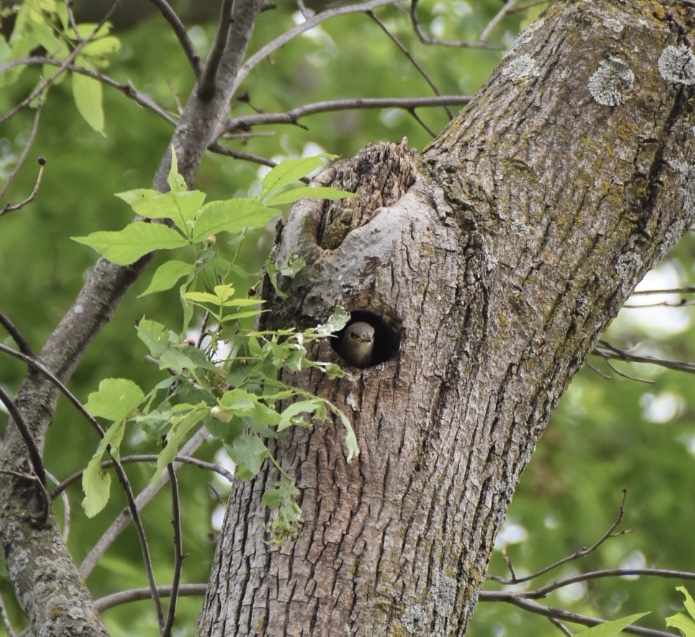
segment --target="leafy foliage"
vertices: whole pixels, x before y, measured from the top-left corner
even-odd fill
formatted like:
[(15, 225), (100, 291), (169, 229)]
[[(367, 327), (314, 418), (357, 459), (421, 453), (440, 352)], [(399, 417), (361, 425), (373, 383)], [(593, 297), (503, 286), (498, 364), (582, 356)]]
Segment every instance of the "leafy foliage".
[[(327, 400), (309, 395), (278, 379), (280, 369), (296, 372), (308, 367), (318, 368), (335, 377), (343, 374), (337, 365), (310, 360), (306, 345), (333, 334), (343, 328), (350, 316), (339, 308), (326, 324), (299, 333), (293, 329), (260, 332), (246, 327), (245, 320), (258, 317), (260, 301), (254, 297), (239, 297), (234, 286), (223, 281), (234, 264), (212, 250), (219, 232), (235, 233), (263, 226), (280, 211), (261, 202), (323, 164), (320, 156), (282, 162), (265, 176), (260, 198), (204, 203), (205, 195), (197, 191), (187, 191), (184, 179), (178, 174), (176, 156), (172, 148), (172, 166), (168, 177), (169, 193), (139, 189), (118, 194), (136, 213), (149, 219), (169, 221), (173, 227), (138, 219), (120, 231), (95, 233), (74, 239), (97, 250), (101, 255), (119, 264), (129, 264), (153, 250), (189, 247), (190, 261), (169, 260), (159, 267), (144, 294), (168, 290), (186, 277), (179, 289), (184, 318), (180, 333), (172, 332), (159, 322), (142, 318), (136, 331), (160, 369), (171, 374), (167, 381), (158, 383), (147, 395), (131, 380), (107, 378), (90, 397), (85, 407), (90, 414), (113, 421), (83, 475), (84, 509), (90, 518), (108, 504), (110, 476), (101, 469), (101, 462), (106, 452), (117, 461), (127, 422), (143, 423), (146, 433), (164, 441), (151, 482), (157, 482), (193, 431), (204, 424), (223, 442), (236, 466), (236, 476), (243, 481), (253, 478), (259, 471), (264, 460), (271, 455), (263, 439), (272, 438), (290, 426), (306, 426), (325, 419), (330, 411), (336, 413), (345, 427), (349, 459), (358, 453), (355, 435), (346, 416)], [(277, 541), (296, 532), (300, 510), (292, 500), (298, 494), (287, 475), (275, 486), (268, 500), (279, 512), (269, 530)], [(303, 196), (344, 196), (349, 194), (333, 189), (300, 188)], [(203, 316), (201, 323), (206, 326), (193, 344), (187, 334), (197, 311)]]

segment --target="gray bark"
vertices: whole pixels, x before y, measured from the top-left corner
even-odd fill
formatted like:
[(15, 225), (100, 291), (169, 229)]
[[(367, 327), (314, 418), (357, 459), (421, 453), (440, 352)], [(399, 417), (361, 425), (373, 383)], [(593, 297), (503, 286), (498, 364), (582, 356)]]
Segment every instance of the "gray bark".
[[(323, 322), (337, 305), (375, 314), (399, 336), (399, 347), (390, 359), (331, 382), (315, 372), (299, 374), (293, 382), (336, 402), (353, 420), (361, 453), (348, 465), (339, 424), (327, 423), (291, 432), (278, 443), (277, 458), (302, 491), (303, 525), (297, 538), (279, 547), (264, 540), (267, 515), (259, 496), (278, 475), (270, 465), (253, 482), (233, 486), (198, 632), (202, 635), (462, 635), (474, 610), (495, 537), (518, 480), (560, 396), (639, 279), (677, 240), (695, 219), (693, 92), (695, 61), (689, 48), (679, 49), (695, 26), (695, 12), (688, 2), (606, 1), (557, 2), (520, 40), (472, 102), (431, 145), (413, 159), (395, 145), (372, 148), (318, 177), (319, 183), (358, 188), (364, 205), (343, 215), (314, 201), (295, 205), (275, 250), (277, 261), (301, 253), (308, 265), (293, 281), (283, 281), (286, 301), (267, 291), (272, 327)], [(325, 244), (325, 230), (338, 219), (349, 228)], [(337, 356), (327, 342), (316, 353), (326, 360)], [(409, 184), (392, 199), (386, 183)], [(369, 179), (385, 169), (394, 179)]]

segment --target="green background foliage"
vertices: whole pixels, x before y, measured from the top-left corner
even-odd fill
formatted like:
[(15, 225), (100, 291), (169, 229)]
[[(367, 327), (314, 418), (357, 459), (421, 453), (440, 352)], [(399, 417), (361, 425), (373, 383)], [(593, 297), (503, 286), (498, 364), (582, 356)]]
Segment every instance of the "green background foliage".
[[(533, 572), (597, 540), (617, 517), (624, 487), (628, 490), (623, 528), (632, 532), (610, 540), (584, 559), (569, 563), (529, 586), (581, 571), (630, 565), (695, 570), (695, 480), (695, 395), (692, 376), (651, 365), (616, 363), (621, 372), (647, 380), (649, 384), (619, 376), (601, 360), (593, 356), (589, 363), (611, 378), (585, 367), (562, 400), (519, 486), (498, 544), (506, 550), (518, 575)], [(131, 209), (113, 193), (148, 187), (171, 134), (170, 125), (113, 89), (104, 89), (104, 135), (94, 131), (78, 113), (69, 80), (52, 87), (42, 113), (36, 142), (7, 199), (18, 202), (30, 192), (36, 175), (35, 156), (44, 155), (48, 161), (39, 195), (30, 206), (0, 218), (0, 310), (8, 314), (37, 351), (77, 294), (96, 256), (89, 247), (70, 241), (70, 237), (123, 228), (132, 218)], [(283, 47), (248, 76), (232, 106), (231, 115), (284, 111), (309, 102), (339, 98), (431, 95), (431, 90), (389, 39), (366, 16), (356, 15), (334, 20)], [(229, 147), (274, 159), (326, 152), (348, 157), (368, 142), (408, 138), (410, 145), (422, 149), (431, 137), (405, 110), (351, 111), (308, 116), (299, 126), (270, 125), (231, 142)], [(128, 378), (146, 388), (163, 378), (156, 366), (143, 360), (147, 350), (136, 336), (136, 323), (144, 316), (177, 329), (181, 321), (181, 305), (175, 291), (138, 298), (165, 257), (158, 256), (81, 362), (69, 386), (84, 403), (105, 377)], [(155, 14), (115, 33), (122, 43), (107, 70), (110, 75), (141, 90), (173, 114), (192, 88), (192, 72), (167, 24)], [(673, 581), (641, 577), (598, 580), (550, 595), (544, 603), (609, 619), (651, 610), (641, 624), (663, 629), (664, 619), (682, 604)], [(694, 296), (670, 295), (667, 300), (678, 307), (624, 309), (606, 338), (619, 346), (659, 356), (695, 361), (693, 306), (679, 303)], [(187, 465), (180, 473), (185, 549), (184, 582), (207, 582), (219, 512), (225, 497), (225, 482)], [(442, 93), (471, 94), (482, 84), (503, 54), (499, 51), (426, 47), (416, 40), (404, 16), (392, 8), (378, 14), (432, 75)], [(47, 470), (61, 479), (86, 466), (98, 443), (95, 433), (63, 398), (45, 444)], [(422, 24), (442, 37), (475, 39), (500, 6), (500, 1), (421, 1)], [(210, 154), (204, 161), (194, 187), (207, 193), (207, 201), (257, 194), (267, 168)], [(87, 580), (95, 596), (147, 584), (133, 527), (123, 533)], [(501, 604), (481, 603), (468, 634), (529, 637), (556, 632), (547, 620)], [(80, 506), (82, 494), (77, 484), (69, 490), (72, 515), (70, 546), (78, 564), (126, 502), (116, 487), (104, 512), (88, 521)], [(168, 583), (173, 575), (169, 495), (164, 491), (143, 511), (158, 582)], [(695, 238), (691, 232), (665, 260), (649, 287), (695, 286)], [(105, 618), (114, 635), (154, 635), (158, 630), (150, 601), (106, 611)], [(27, 137), (35, 111), (25, 110), (0, 128), (0, 177), (6, 178)], [(242, 244), (222, 244), (250, 273), (259, 270), (273, 241), (273, 226), (248, 235)], [(294, 24), (293, 12), (282, 2), (279, 9), (264, 14), (249, 50), (253, 51)], [(41, 69), (26, 69), (18, 81), (0, 90), (0, 113), (6, 113), (34, 87)], [(0, 382), (14, 393), (26, 371), (19, 362), (4, 356), (0, 361)], [(494, 33), (493, 41), (506, 46), (532, 11), (508, 18)], [(213, 23), (187, 21), (193, 40), (204, 54), (213, 37)], [(200, 598), (185, 598), (179, 601), (179, 626), (191, 628), (200, 609)], [(121, 453), (157, 451), (138, 434), (126, 430)], [(134, 464), (126, 469), (136, 489), (148, 483), (154, 467)], [(417, 111), (432, 129), (439, 132), (448, 119), (442, 108)], [(489, 571), (507, 577), (509, 573), (500, 552), (495, 553)], [(7, 574), (0, 569), (0, 592), (7, 603), (13, 598)], [(210, 442), (200, 456), (214, 461), (219, 446)], [(16, 626), (23, 621), (16, 605), (7, 608)], [(4, 430), (7, 415), (0, 411), (0, 431)], [(665, 300), (659, 297), (640, 297), (641, 301)]]

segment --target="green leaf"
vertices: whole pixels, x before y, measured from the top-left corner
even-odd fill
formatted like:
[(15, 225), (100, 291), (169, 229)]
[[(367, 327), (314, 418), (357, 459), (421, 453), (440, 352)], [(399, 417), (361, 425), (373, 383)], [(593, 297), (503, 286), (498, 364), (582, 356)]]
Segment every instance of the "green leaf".
[(340, 331), (346, 326), (350, 318), (350, 313), (346, 311), (343, 307), (338, 306), (334, 309), (333, 313), (325, 323), (317, 325), (314, 329), (314, 331), (318, 337), (325, 337)]
[(171, 333), (160, 323), (143, 318), (139, 323), (137, 327), (137, 334), (140, 339), (147, 347), (153, 357), (158, 358), (168, 349), (172, 340)]
[(134, 262), (144, 255), (156, 250), (165, 249), (173, 249), (187, 245), (187, 241), (176, 231), (161, 224), (155, 223), (135, 222), (118, 231), (99, 231), (83, 237), (71, 237), (74, 241), (90, 246), (103, 256), (114, 263), (122, 265), (127, 265)]
[(236, 465), (235, 476), (242, 480), (248, 480), (258, 474), (263, 461), (268, 455), (268, 450), (260, 439), (256, 435), (242, 434), (235, 439), (229, 448), (230, 456)]
[(187, 185), (182, 175), (179, 175), (177, 158), (174, 146), (172, 143), (171, 150), (171, 164), (167, 179), (168, 186), (173, 193), (182, 192), (187, 190)]
[(101, 460), (101, 456), (96, 459), (93, 458), (88, 464), (82, 476), (82, 486), (85, 496), (82, 502), (82, 506), (88, 518), (93, 517), (101, 511), (106, 505), (109, 499), (111, 478), (109, 473), (103, 470), (100, 465)]
[(278, 433), (287, 428), (293, 425), (300, 426), (308, 426), (312, 423), (306, 421), (304, 415), (307, 414), (322, 420), (326, 417), (326, 412), (324, 403), (318, 399), (307, 399), (309, 400), (298, 401), (290, 405), (280, 413), (280, 421), (277, 428)]
[(347, 461), (350, 462), (355, 457), (359, 455), (359, 448), (354, 430), (347, 416), (339, 409), (332, 407), (337, 414), (346, 430), (345, 440), (348, 451), (348, 456)]
[(110, 378), (100, 382), (98, 391), (90, 394), (85, 408), (90, 415), (97, 417), (102, 417), (114, 421), (119, 421), (125, 418), (143, 402), (145, 396), (140, 387), (130, 380)]
[(91, 77), (73, 72), (72, 77), (72, 87), (74, 100), (77, 108), (80, 114), (93, 130), (103, 134), (104, 130), (104, 120), (102, 86), (101, 82)]
[(304, 158), (286, 159), (280, 163), (268, 172), (263, 179), (261, 184), (262, 190), (262, 198), (268, 193), (283, 187), (307, 175), (319, 167), (324, 166), (324, 159), (320, 156), (313, 156)]
[(695, 619), (695, 602), (685, 587), (681, 586), (676, 588), (676, 590), (682, 593), (685, 597), (684, 604), (687, 611), (691, 618)]
[(678, 613), (666, 618), (666, 626), (669, 627), (675, 628), (681, 632), (686, 637), (695, 637), (695, 622), (694, 620), (682, 613)]
[(191, 222), (197, 216), (203, 205), (206, 196), (204, 192), (196, 191), (168, 192), (164, 193), (151, 189), (136, 189), (116, 194), (115, 195), (130, 205), (137, 214), (152, 219), (171, 219), (187, 236), (191, 231)]
[(266, 201), (267, 205), (272, 206), (293, 203), (302, 198), (313, 198), (318, 199), (333, 200), (345, 198), (356, 197), (358, 194), (329, 187), (316, 187), (304, 186), (288, 190), (272, 197)]
[(682, 632), (685, 637), (695, 637), (695, 603), (685, 587), (680, 586), (675, 589), (682, 593), (685, 598), (684, 604), (686, 610), (690, 616), (680, 613), (678, 613), (666, 618), (666, 625), (677, 629)]
[(236, 233), (248, 228), (257, 228), (263, 226), (278, 214), (277, 210), (268, 207), (254, 199), (237, 198), (229, 200), (211, 202), (203, 206), (200, 216), (196, 221), (193, 236), (195, 242), (205, 241), (209, 236), (222, 232)]
[(141, 293), (138, 298), (151, 294), (171, 289), (181, 278), (187, 276), (196, 269), (194, 264), (176, 260), (172, 260), (163, 264), (158, 268), (153, 276), (151, 281), (146, 290)]
[(609, 621), (576, 633), (577, 636), (581, 635), (583, 637), (614, 637), (620, 633), (624, 628), (630, 625), (639, 619), (649, 614), (650, 613), (639, 613), (616, 620)]
[(163, 450), (159, 453), (155, 472), (151, 479), (150, 484), (153, 484), (160, 479), (166, 466), (174, 462), (176, 456), (180, 448), (185, 441), (190, 431), (204, 419), (209, 414), (209, 408), (205, 403), (201, 403), (185, 414), (172, 417), (172, 426), (166, 437), (166, 445)]
[(110, 427), (106, 432), (85, 470), (82, 477), (82, 485), (85, 496), (82, 503), (83, 508), (88, 517), (93, 517), (105, 507), (109, 499), (111, 479), (110, 474), (101, 468), (101, 461), (108, 447), (114, 460), (118, 460), (119, 454), (119, 449), (125, 430), (125, 420), (121, 420)]

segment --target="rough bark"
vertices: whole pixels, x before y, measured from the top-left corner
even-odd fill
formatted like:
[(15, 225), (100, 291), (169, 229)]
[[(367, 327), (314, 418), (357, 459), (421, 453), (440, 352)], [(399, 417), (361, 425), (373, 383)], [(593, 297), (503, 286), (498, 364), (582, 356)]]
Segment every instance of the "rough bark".
[[(465, 631), (483, 581), (494, 539), (516, 485), (555, 404), (639, 279), (682, 234), (695, 217), (693, 89), (695, 62), (689, 49), (695, 11), (687, 2), (595, 1), (558, 2), (525, 33), (473, 101), (430, 146), (410, 162), (399, 147), (372, 149), (318, 177), (319, 183), (349, 187), (354, 173), (365, 174), (364, 156), (372, 156), (370, 174), (411, 169), (416, 180), (396, 202), (372, 196), (385, 182), (362, 180), (362, 199), (384, 207), (341, 217), (351, 226), (325, 247), (326, 211), (320, 202), (300, 202), (292, 211), (274, 252), (278, 261), (300, 253), (308, 265), (293, 281), (283, 281), (286, 301), (269, 294), (271, 325), (304, 325), (322, 322), (338, 304), (379, 317), (399, 341), (388, 360), (332, 382), (314, 372), (297, 375), (295, 382), (336, 402), (353, 419), (361, 455), (348, 465), (340, 426), (327, 423), (289, 433), (278, 443), (277, 457), (302, 490), (303, 525), (297, 538), (279, 547), (264, 540), (267, 515), (259, 496), (278, 476), (270, 466), (253, 482), (233, 486), (199, 629), (200, 635), (462, 635)], [(336, 356), (327, 342), (317, 354), (324, 359)]]

